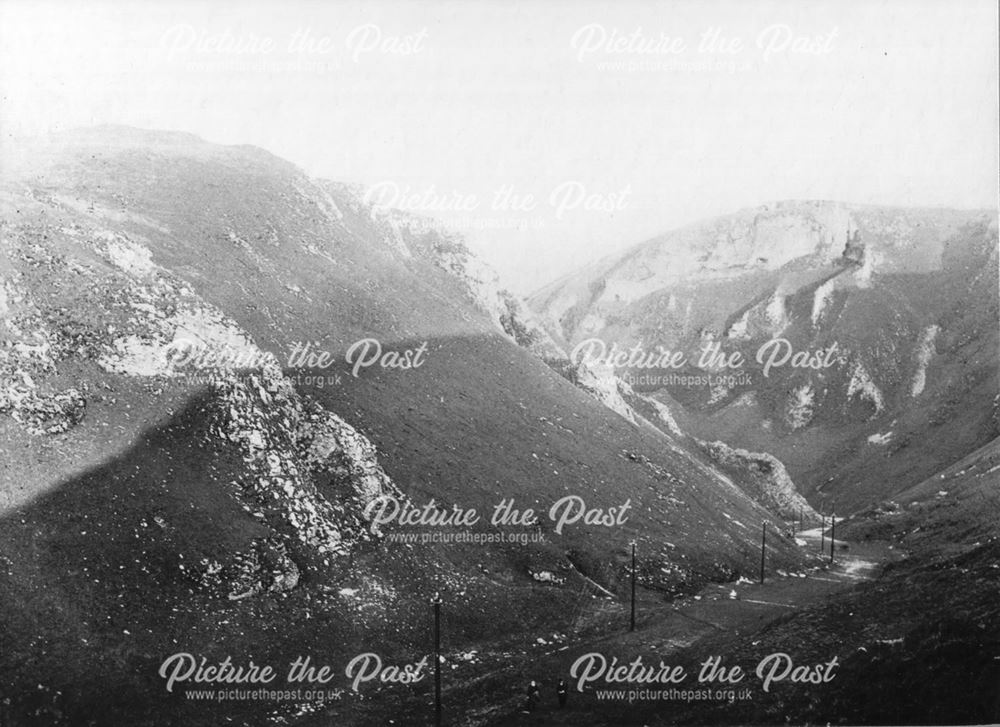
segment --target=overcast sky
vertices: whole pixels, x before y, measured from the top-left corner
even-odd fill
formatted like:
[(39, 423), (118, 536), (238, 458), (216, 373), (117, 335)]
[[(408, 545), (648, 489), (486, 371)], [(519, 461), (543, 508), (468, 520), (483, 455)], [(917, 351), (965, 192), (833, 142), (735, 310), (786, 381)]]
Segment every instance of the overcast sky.
[(380, 201), (451, 221), (519, 292), (526, 292), (589, 261), (696, 219), (778, 199), (813, 198), (883, 204), (996, 207), (998, 141), (997, 7), (995, 1), (792, 2), (473, 2), (55, 2), (0, 0), (0, 130), (6, 136), (107, 123), (193, 132), (213, 142), (257, 144), (319, 176), (374, 185)]

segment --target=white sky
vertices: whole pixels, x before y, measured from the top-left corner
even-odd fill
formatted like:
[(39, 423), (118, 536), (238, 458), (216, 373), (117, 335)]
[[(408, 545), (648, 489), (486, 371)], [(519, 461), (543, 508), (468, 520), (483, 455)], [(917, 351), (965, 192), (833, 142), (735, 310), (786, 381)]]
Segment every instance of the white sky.
[[(373, 184), (387, 182), (428, 198), (430, 208), (409, 204), (414, 211), (487, 228), (465, 230), (472, 244), (522, 293), (589, 261), (692, 220), (778, 199), (814, 198), (885, 204), (995, 207), (998, 189), (997, 8), (991, 1), (807, 2), (500, 2), (59, 2), (0, 0), (0, 129), (5, 137), (104, 123), (190, 131), (214, 142), (256, 144), (294, 162), (315, 176)], [(619, 195), (611, 210), (571, 207), (558, 216), (549, 196), (561, 185), (597, 199)], [(745, 47), (737, 53), (698, 52), (699, 37), (712, 27)], [(494, 194), (502, 187), (537, 200), (531, 211), (493, 210)], [(601, 36), (637, 34), (642, 44), (613, 53), (595, 47)], [(784, 35), (808, 36), (819, 53), (793, 52)], [(455, 196), (477, 206), (469, 213), (435, 210)], [(288, 51), (297, 31), (328, 45)], [(674, 53), (650, 52), (663, 35), (685, 45)], [(605, 67), (609, 63), (661, 65), (654, 68)], [(768, 55), (757, 40), (777, 46)]]

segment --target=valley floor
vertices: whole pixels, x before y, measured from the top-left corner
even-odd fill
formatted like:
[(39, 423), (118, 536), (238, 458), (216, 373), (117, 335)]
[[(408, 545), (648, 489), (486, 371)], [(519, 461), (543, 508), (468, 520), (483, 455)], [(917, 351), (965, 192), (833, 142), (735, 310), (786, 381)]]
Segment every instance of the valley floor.
[[(776, 684), (765, 694), (754, 674), (742, 685), (751, 687), (747, 699), (696, 701), (655, 701), (599, 700), (594, 690), (573, 694), (567, 709), (558, 709), (549, 681), (540, 708), (536, 712), (511, 711), (490, 722), (491, 727), (504, 725), (933, 724), (995, 724), (1000, 722), (1000, 540), (995, 519), (983, 519), (984, 509), (978, 500), (967, 503), (935, 503), (856, 523), (858, 538), (833, 566), (810, 571), (807, 575), (773, 578), (763, 585), (711, 586), (697, 599), (688, 599), (645, 617), (636, 634), (621, 633), (577, 647), (571, 653), (594, 650), (629, 656), (651, 649), (668, 664), (699, 665), (707, 656), (721, 655), (725, 663), (752, 667), (775, 651), (791, 654), (796, 664), (818, 665), (838, 656), (837, 675), (827, 684)], [(569, 659), (551, 655), (533, 666), (538, 673), (565, 674)], [(879, 523), (883, 540), (868, 537), (873, 522)], [(814, 548), (817, 532), (806, 533), (804, 548)]]
[[(750, 686), (757, 697), (761, 684), (752, 674), (755, 663), (733, 660), (727, 652), (731, 643), (762, 630), (765, 626), (827, 601), (832, 596), (852, 588), (860, 582), (876, 578), (883, 564), (897, 559), (900, 555), (886, 543), (848, 544), (838, 540), (834, 563), (829, 562), (829, 541), (826, 537), (823, 555), (819, 555), (820, 533), (819, 528), (798, 534), (804, 550), (816, 552), (814, 564), (807, 571), (767, 573), (764, 583), (709, 584), (701, 593), (655, 609), (646, 609), (635, 633), (620, 633), (579, 645), (561, 653), (548, 653), (545, 660), (537, 662), (539, 672), (564, 673), (577, 654), (595, 651), (629, 662), (636, 654), (653, 654), (652, 663), (682, 664), (691, 675), (683, 687), (687, 691), (703, 688), (694, 681), (700, 663), (711, 654), (721, 656), (724, 665), (741, 664), (750, 677), (740, 687)], [(586, 688), (583, 694), (573, 690), (567, 708), (559, 710), (550, 678), (540, 708), (530, 714), (522, 709), (489, 723), (498, 727), (502, 725), (647, 724), (654, 713), (672, 713), (684, 703), (654, 706), (655, 702), (627, 702), (627, 695), (616, 695), (623, 685)], [(788, 689), (816, 689), (811, 685), (791, 685)], [(609, 704), (608, 695), (621, 696)]]
[[(904, 556), (888, 542), (847, 543), (838, 539), (834, 563), (829, 563), (829, 537), (824, 537), (825, 549), (821, 555), (819, 528), (798, 534), (801, 549), (810, 555), (808, 568), (797, 572), (767, 570), (764, 584), (743, 578), (734, 583), (710, 584), (696, 594), (668, 602), (658, 594), (639, 591), (636, 632), (628, 632), (628, 605), (592, 593), (576, 618), (574, 634), (520, 634), (503, 643), (483, 644), (464, 653), (475, 656), (463, 663), (462, 654), (448, 654), (443, 676), (444, 724), (472, 726), (646, 724), (658, 722), (685, 704), (628, 702), (624, 695), (617, 697), (611, 692), (626, 685), (613, 685), (604, 689), (588, 685), (582, 694), (571, 683), (567, 708), (559, 709), (555, 685), (560, 678), (567, 679), (571, 665), (579, 656), (595, 651), (626, 664), (641, 654), (645, 664), (682, 664), (690, 676), (682, 687), (695, 690), (698, 667), (707, 655), (721, 655), (726, 665), (742, 664), (750, 677), (743, 686), (752, 686), (755, 698), (760, 692), (759, 680), (751, 674), (756, 663), (728, 658), (728, 652), (737, 642), (843, 593), (879, 576), (883, 566)], [(426, 689), (423, 695), (399, 702), (396, 713), (408, 716), (395, 724), (433, 724), (433, 704)], [(379, 699), (367, 707), (353, 703), (343, 714), (334, 709), (324, 715), (354, 718), (371, 710), (363, 724), (385, 724), (386, 704)], [(526, 688), (531, 680), (538, 681), (541, 699), (537, 709), (526, 711)], [(814, 685), (780, 685), (785, 689), (814, 690)]]

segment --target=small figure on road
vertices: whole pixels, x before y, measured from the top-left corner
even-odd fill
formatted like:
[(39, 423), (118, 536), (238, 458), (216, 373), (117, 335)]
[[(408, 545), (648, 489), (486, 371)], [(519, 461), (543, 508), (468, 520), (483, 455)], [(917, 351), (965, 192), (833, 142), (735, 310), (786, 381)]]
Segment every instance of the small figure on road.
[(527, 689), (527, 707), (528, 711), (534, 711), (538, 704), (540, 697), (540, 693), (538, 685), (536, 681), (532, 680)]
[(559, 707), (561, 709), (566, 707), (568, 695), (568, 689), (565, 680), (560, 679), (557, 686), (557, 692)]

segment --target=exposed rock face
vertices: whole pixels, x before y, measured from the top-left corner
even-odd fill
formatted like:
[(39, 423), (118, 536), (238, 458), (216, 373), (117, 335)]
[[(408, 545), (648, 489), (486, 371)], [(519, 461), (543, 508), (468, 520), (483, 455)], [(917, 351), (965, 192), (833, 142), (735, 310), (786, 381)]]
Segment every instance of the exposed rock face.
[(33, 245), (29, 249), (0, 247), (0, 414), (7, 414), (33, 434), (56, 434), (68, 431), (85, 416), (87, 386), (62, 388), (48, 383), (47, 378), (55, 372), (59, 362), (74, 356), (88, 357), (92, 354), (84, 336), (71, 325), (61, 322), (58, 313), (47, 319), (15, 281), (22, 276), (7, 271), (12, 261), (4, 260), (5, 255), (15, 255), (23, 262), (39, 266), (58, 262), (41, 246)]
[(303, 544), (322, 554), (345, 555), (358, 540), (376, 534), (365, 525), (361, 513), (369, 501), (382, 494), (399, 494), (378, 463), (370, 441), (337, 416), (301, 396), (276, 368), (267, 367), (260, 373), (221, 375), (213, 384), (218, 394), (213, 435), (228, 439), (239, 447), (249, 474), (238, 484), (241, 498), (258, 517), (280, 519)]
[(864, 244), (861, 239), (860, 230), (855, 229), (852, 233), (848, 235), (848, 239), (843, 254), (843, 258), (847, 261), (858, 264), (863, 264), (865, 258), (864, 254), (865, 250)]
[[(742, 355), (747, 382), (716, 376), (703, 386), (636, 387), (642, 395), (678, 402), (681, 427), (702, 439), (717, 437), (747, 451), (769, 451), (787, 464), (805, 494), (841, 492), (845, 501), (860, 505), (889, 496), (909, 480), (939, 470), (958, 452), (971, 450), (1000, 433), (1000, 415), (994, 403), (998, 385), (998, 330), (997, 229), (994, 215), (983, 211), (884, 208), (823, 202), (789, 202), (762, 206), (693, 225), (649, 241), (544, 288), (531, 298), (531, 305), (555, 340), (569, 350), (584, 339), (597, 338), (610, 347), (686, 351), (689, 364), (683, 373), (700, 375), (719, 372), (694, 362), (706, 344)], [(765, 372), (760, 348), (777, 337), (786, 341), (790, 357)], [(796, 366), (792, 352), (831, 351), (828, 366)], [(868, 438), (891, 428), (898, 434), (893, 445), (880, 451), (865, 445)], [(618, 376), (637, 372), (622, 366)], [(906, 458), (894, 456), (909, 446)]]
[[(0, 409), (34, 436), (62, 434), (79, 424), (86, 415), (89, 384), (85, 379), (79, 387), (58, 388), (62, 368), (88, 361), (107, 374), (144, 383), (155, 393), (166, 383), (210, 391), (207, 407), (212, 418), (207, 443), (225, 441), (240, 453), (245, 471), (230, 493), (272, 533), (249, 550), (205, 566), (206, 582), (230, 582), (225, 591), (232, 599), (296, 587), (300, 571), (288, 549), (291, 542), (321, 558), (346, 555), (356, 543), (379, 535), (362, 517), (363, 506), (379, 494), (400, 494), (378, 462), (378, 453), (369, 439), (341, 418), (299, 392), (283, 374), (274, 355), (262, 350), (238, 323), (198, 295), (190, 285), (157, 263), (140, 234), (65, 226), (59, 234), (78, 245), (73, 256), (58, 255), (26, 234), (7, 234), (0, 249), (2, 279), (0, 304)], [(51, 308), (41, 297), (62, 275), (77, 276), (93, 309)], [(15, 260), (35, 272), (31, 282), (12, 271)]]
[(811, 384), (807, 383), (795, 389), (790, 393), (789, 400), (785, 413), (785, 423), (793, 430), (802, 428), (810, 423), (814, 415), (815, 392)]
[(756, 453), (731, 447), (720, 441), (701, 443), (706, 452), (725, 470), (737, 477), (745, 491), (771, 510), (787, 520), (797, 520), (801, 515), (808, 520), (818, 519), (818, 514), (798, 492), (784, 465), (778, 459), (767, 453)]
[(266, 592), (285, 593), (295, 588), (298, 583), (300, 575), (299, 568), (289, 554), (286, 545), (279, 538), (269, 538), (256, 541), (248, 552), (236, 554), (228, 569), (217, 565), (208, 569), (201, 580), (204, 585), (217, 588), (225, 592), (229, 600), (237, 601)]
[(935, 340), (940, 331), (940, 326), (935, 324), (928, 326), (924, 331), (916, 355), (917, 369), (914, 374), (911, 389), (911, 396), (916, 397), (922, 394), (926, 386), (927, 380), (927, 368), (936, 351), (934, 346)]
[(631, 406), (626, 402), (625, 397), (630, 391), (630, 387), (611, 371), (603, 369), (599, 370), (583, 362), (575, 366), (569, 364), (564, 368), (566, 377), (573, 383), (590, 394), (607, 407), (618, 414), (631, 423), (636, 424), (637, 416)]
[[(750, 271), (775, 271), (792, 261), (807, 257), (815, 265), (841, 264), (850, 241), (858, 239), (855, 215), (846, 206), (829, 203), (789, 202), (763, 206), (689, 226), (636, 247), (619, 259), (586, 269), (587, 282), (573, 278), (544, 288), (532, 298), (532, 306), (541, 312), (547, 326), (555, 327), (566, 341), (574, 342), (602, 328), (616, 305), (628, 305), (660, 290), (680, 287), (695, 277), (702, 281), (729, 279)], [(672, 307), (683, 312), (685, 302), (678, 296), (673, 299)]]
[(520, 299), (501, 286), (499, 278), (494, 270), (459, 242), (452, 245), (437, 245), (433, 250), (437, 264), (455, 276), (462, 282), (471, 298), (510, 339), (544, 359), (564, 358), (565, 354), (537, 322), (534, 315)]
[(882, 393), (864, 366), (858, 361), (853, 368), (847, 390), (847, 399), (856, 399), (866, 402), (871, 407), (873, 415), (877, 415), (883, 410), (885, 405)]
[(34, 435), (64, 433), (77, 424), (85, 416), (86, 402), (84, 397), (77, 389), (73, 388), (51, 394), (40, 394), (32, 379), (20, 369), (20, 387), (15, 378), (8, 382), (4, 391), (0, 391), (0, 413), (9, 413), (11, 417)]

